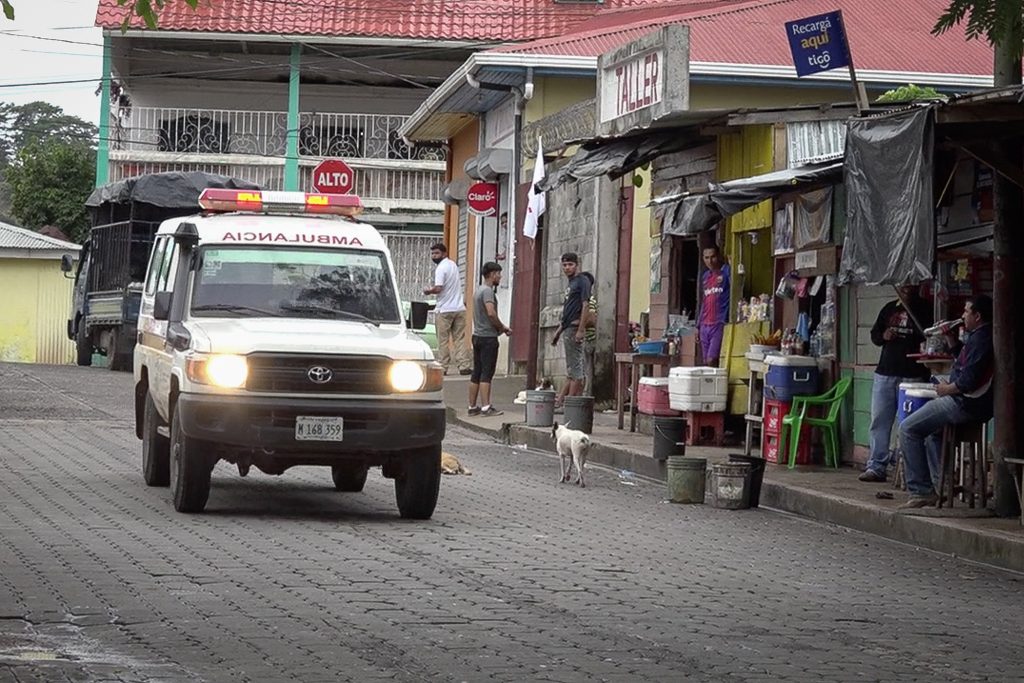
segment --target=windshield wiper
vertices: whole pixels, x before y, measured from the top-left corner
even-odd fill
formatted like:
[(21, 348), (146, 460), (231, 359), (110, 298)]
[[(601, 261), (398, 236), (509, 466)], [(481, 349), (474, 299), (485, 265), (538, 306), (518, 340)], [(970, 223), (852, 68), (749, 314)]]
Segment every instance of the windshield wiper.
[(203, 304), (205, 305), (193, 306), (191, 312), (210, 311), (237, 312), (250, 312), (271, 317), (281, 317), (281, 313), (262, 308), (238, 304)]
[(312, 303), (299, 303), (285, 302), (280, 304), (280, 307), (285, 310), (300, 312), (318, 313), (326, 315), (342, 317), (368, 323), (379, 327), (379, 322), (361, 314), (332, 308)]

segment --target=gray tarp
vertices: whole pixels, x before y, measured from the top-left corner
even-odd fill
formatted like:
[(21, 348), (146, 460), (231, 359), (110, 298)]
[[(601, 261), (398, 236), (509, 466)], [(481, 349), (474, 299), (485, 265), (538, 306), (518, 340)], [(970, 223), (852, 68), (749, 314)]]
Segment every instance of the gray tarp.
[(677, 204), (666, 212), (662, 227), (663, 235), (693, 235), (709, 229), (725, 218), (779, 195), (816, 189), (838, 182), (842, 176), (842, 162), (827, 162), (822, 164), (809, 165), (710, 185), (708, 193), (691, 195), (680, 198)]
[(549, 174), (536, 186), (539, 191), (548, 191), (570, 181), (586, 180), (606, 175), (614, 180), (662, 155), (677, 152), (691, 147), (703, 140), (693, 128), (673, 128), (655, 132), (647, 132), (629, 137), (609, 140), (594, 140), (583, 144), (580, 149), (564, 166)]
[(935, 248), (933, 204), (933, 139), (934, 117), (931, 107), (922, 107), (882, 117), (851, 120), (848, 124), (845, 161), (847, 196), (847, 229), (839, 275), (841, 283), (892, 284), (916, 283), (932, 277)]
[(249, 182), (225, 176), (195, 171), (197, 172), (172, 172), (148, 174), (109, 183), (95, 189), (85, 202), (87, 207), (95, 208), (107, 204), (145, 203), (160, 208), (194, 211), (198, 209), (198, 197), (202, 190), (208, 188), (216, 188), (258, 190), (258, 186)]

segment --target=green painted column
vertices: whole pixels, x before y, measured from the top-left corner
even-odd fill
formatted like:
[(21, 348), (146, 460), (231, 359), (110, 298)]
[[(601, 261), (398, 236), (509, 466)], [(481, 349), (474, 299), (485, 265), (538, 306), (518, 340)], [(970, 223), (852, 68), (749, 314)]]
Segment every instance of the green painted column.
[(298, 151), (299, 129), (299, 104), (301, 45), (297, 43), (292, 46), (290, 63), (286, 158), (285, 162), (284, 189), (290, 191), (299, 190), (299, 156)]
[(101, 106), (99, 124), (99, 135), (96, 158), (96, 174), (95, 185), (98, 187), (108, 182), (109, 178), (109, 149), (110, 127), (110, 100), (112, 68), (111, 59), (111, 40), (109, 35), (105, 35), (103, 39), (101, 91)]

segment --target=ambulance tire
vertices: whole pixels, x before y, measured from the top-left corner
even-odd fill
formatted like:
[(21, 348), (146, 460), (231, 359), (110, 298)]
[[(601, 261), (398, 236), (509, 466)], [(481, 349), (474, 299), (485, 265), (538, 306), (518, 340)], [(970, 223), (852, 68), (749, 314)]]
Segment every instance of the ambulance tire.
[(334, 485), (336, 490), (342, 492), (361, 492), (364, 488), (368, 474), (368, 466), (364, 465), (337, 465), (331, 467), (331, 472)]
[(93, 349), (91, 341), (86, 332), (84, 322), (80, 322), (75, 338), (76, 350), (76, 361), (78, 366), (86, 367), (91, 366), (92, 362)]
[(170, 443), (169, 439), (159, 434), (157, 430), (161, 422), (158, 411), (152, 398), (147, 391), (143, 419), (143, 436), (142, 440), (143, 462), (143, 472), (145, 483), (149, 486), (167, 487), (170, 482)]
[(170, 446), (170, 481), (175, 511), (186, 513), (197, 513), (203, 511), (208, 500), (211, 485), (212, 463), (203, 451), (205, 443), (185, 435), (181, 426), (180, 411), (175, 409), (172, 420)]
[(430, 519), (435, 509), (438, 497), (441, 477), (441, 444), (421, 448), (406, 454), (402, 466), (395, 479), (396, 501), (402, 518), (422, 520)]

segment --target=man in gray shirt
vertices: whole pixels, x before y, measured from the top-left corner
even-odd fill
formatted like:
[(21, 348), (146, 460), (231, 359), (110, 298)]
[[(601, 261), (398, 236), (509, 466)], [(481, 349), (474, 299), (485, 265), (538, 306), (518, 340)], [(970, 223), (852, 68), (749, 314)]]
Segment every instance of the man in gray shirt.
[(502, 269), (497, 263), (488, 262), (483, 265), (481, 273), (484, 281), (473, 296), (473, 366), (469, 386), (469, 415), (486, 417), (500, 415), (502, 411), (495, 409), (490, 402), (491, 383), (496, 369), (499, 345), (498, 339), (501, 334), (511, 335), (511, 330), (500, 321), (497, 312), (497, 301), (495, 289), (501, 281)]

